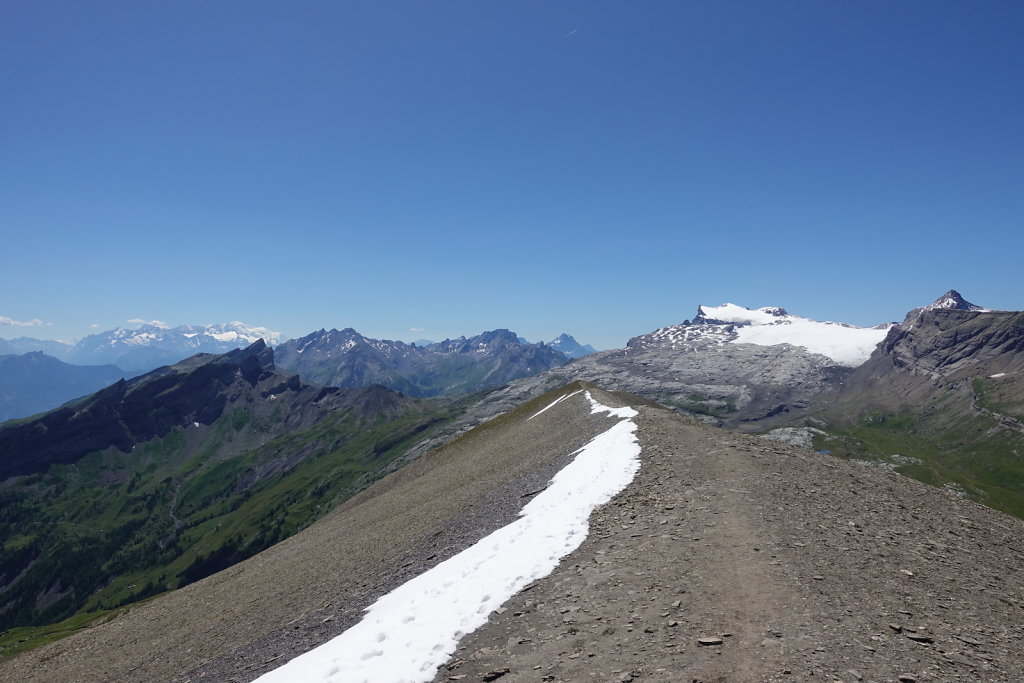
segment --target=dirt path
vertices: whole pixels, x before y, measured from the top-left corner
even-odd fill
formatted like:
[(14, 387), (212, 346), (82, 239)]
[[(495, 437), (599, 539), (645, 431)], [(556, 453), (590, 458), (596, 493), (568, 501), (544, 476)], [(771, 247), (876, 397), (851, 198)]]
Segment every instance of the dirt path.
[(464, 640), (457, 655), (436, 680), (567, 681), (875, 681), (1024, 680), (1024, 556), (1004, 546), (1023, 537), (1020, 522), (905, 479), (792, 447), (700, 426), (665, 411), (645, 408), (639, 419), (643, 465), (634, 483), (594, 516), (589, 539), (549, 577), (514, 599), (482, 629)]
[[(642, 466), (633, 484), (593, 515), (589, 537), (552, 574), (510, 600), (483, 628), (467, 637), (437, 680), (476, 681), (876, 681), (1024, 681), (1024, 522), (897, 475), (816, 454), (808, 450), (707, 427), (665, 410), (643, 406), (638, 419)], [(568, 400), (530, 420), (550, 397), (523, 406), (378, 482), (299, 535), (214, 576), (131, 609), (112, 621), (12, 659), (0, 666), (0, 681), (229, 681), (243, 683), (342, 632), (379, 596), (514, 519), (522, 505), (588, 441), (615, 421), (590, 414), (586, 401)], [(600, 402), (617, 406), (615, 395), (597, 392)]]

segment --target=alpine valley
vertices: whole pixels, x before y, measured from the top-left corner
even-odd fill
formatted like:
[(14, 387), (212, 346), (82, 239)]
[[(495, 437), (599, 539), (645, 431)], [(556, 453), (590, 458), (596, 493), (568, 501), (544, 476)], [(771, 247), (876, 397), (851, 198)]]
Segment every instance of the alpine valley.
[[(0, 647), (0, 681), (144, 681), (353, 680), (578, 681), (1023, 680), (1024, 661), (1024, 313), (988, 310), (951, 291), (896, 322), (865, 328), (804, 318), (777, 307), (699, 306), (691, 319), (631, 338), (624, 348), (596, 352), (564, 334), (548, 343), (530, 344), (508, 330), (415, 345), (367, 338), (349, 328), (283, 341), (251, 329), (143, 328), (84, 339), (74, 359), (147, 369), (43, 414), (0, 424)], [(158, 355), (133, 354), (122, 341), (142, 335), (233, 344), (150, 368)], [(535, 558), (530, 523), (555, 536), (561, 515), (585, 498), (556, 554)], [(396, 673), (406, 659), (416, 674)]]

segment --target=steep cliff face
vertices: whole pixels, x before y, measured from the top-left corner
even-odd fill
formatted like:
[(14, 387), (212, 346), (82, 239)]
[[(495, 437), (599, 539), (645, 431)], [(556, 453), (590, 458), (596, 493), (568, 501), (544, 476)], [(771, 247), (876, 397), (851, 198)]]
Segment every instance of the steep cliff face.
[(895, 366), (911, 372), (939, 377), (961, 376), (965, 374), (1004, 371), (1024, 367), (1024, 356), (1018, 354), (1024, 350), (1024, 312), (977, 311), (954, 309), (919, 309), (910, 313), (904, 323), (892, 329), (880, 347), (879, 353), (891, 355)]
[(912, 311), (901, 325), (893, 327), (870, 359), (851, 373), (839, 393), (828, 398), (844, 409), (847, 418), (854, 418), (871, 409), (923, 409), (927, 402), (952, 393), (969, 398), (972, 385), (997, 380), (1004, 390), (1009, 384), (1024, 387), (1024, 312), (1013, 312), (926, 307)]
[(882, 465), (1019, 516), (1024, 516), (1024, 312), (989, 311), (965, 302), (957, 306), (953, 297), (945, 296), (948, 305), (935, 305), (913, 310), (901, 325), (892, 329), (868, 361), (852, 371), (839, 387), (816, 398), (808, 410), (827, 425), (816, 441), (817, 447), (850, 457), (875, 461)]

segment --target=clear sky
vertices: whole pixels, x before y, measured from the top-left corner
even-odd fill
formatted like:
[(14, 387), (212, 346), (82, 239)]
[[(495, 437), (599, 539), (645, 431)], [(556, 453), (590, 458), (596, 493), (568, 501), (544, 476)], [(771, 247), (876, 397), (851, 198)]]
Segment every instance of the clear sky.
[(551, 2), (153, 1), (0, 0), (0, 336), (74, 339), (139, 318), (177, 324), (239, 320), (299, 336), (321, 327), (353, 327), (370, 337), (442, 339), (506, 326), (535, 341), (566, 331), (602, 349), (623, 345), (629, 337), (692, 317), (698, 304), (782, 305), (797, 315), (864, 325), (894, 320), (952, 288), (986, 307), (1024, 310), (1024, 2), (1006, 1)]

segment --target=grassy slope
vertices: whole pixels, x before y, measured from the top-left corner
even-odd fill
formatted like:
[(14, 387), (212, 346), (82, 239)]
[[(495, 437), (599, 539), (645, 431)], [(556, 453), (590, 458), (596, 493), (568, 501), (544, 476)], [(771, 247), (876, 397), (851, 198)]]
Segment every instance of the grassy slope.
[[(195, 435), (179, 427), (162, 438), (141, 445), (131, 453), (94, 452), (74, 465), (53, 467), (47, 473), (23, 478), (0, 492), (0, 545), (3, 549), (0, 573), (25, 573), (10, 594), (0, 594), (3, 627), (38, 624), (42, 629), (16, 629), (0, 637), (4, 655), (45, 642), (102, 616), (104, 612), (201, 578), (255, 553), (300, 530), (377, 477), (389, 463), (449, 416), (436, 408), (407, 414), (396, 419), (361, 422), (346, 414), (335, 414), (306, 430), (260, 442), (268, 427), (254, 422), (252, 413), (242, 406), (220, 420), (195, 444)], [(247, 486), (253, 474), (285, 460), (295, 465)], [(229, 457), (211, 458), (217, 453), (235, 453)], [(45, 625), (72, 617), (57, 627)]]
[[(842, 457), (891, 461), (899, 472), (935, 486), (947, 486), (964, 492), (973, 500), (1024, 519), (1024, 433), (1000, 427), (996, 418), (970, 410), (968, 397), (951, 391), (931, 403), (920, 413), (872, 412), (850, 427), (825, 427), (827, 434), (816, 438), (814, 446)], [(1003, 397), (1004, 388), (985, 378), (972, 381), (981, 406), (1019, 418), (1020, 400), (1014, 393)], [(920, 462), (890, 458), (894, 455), (906, 456)]]

